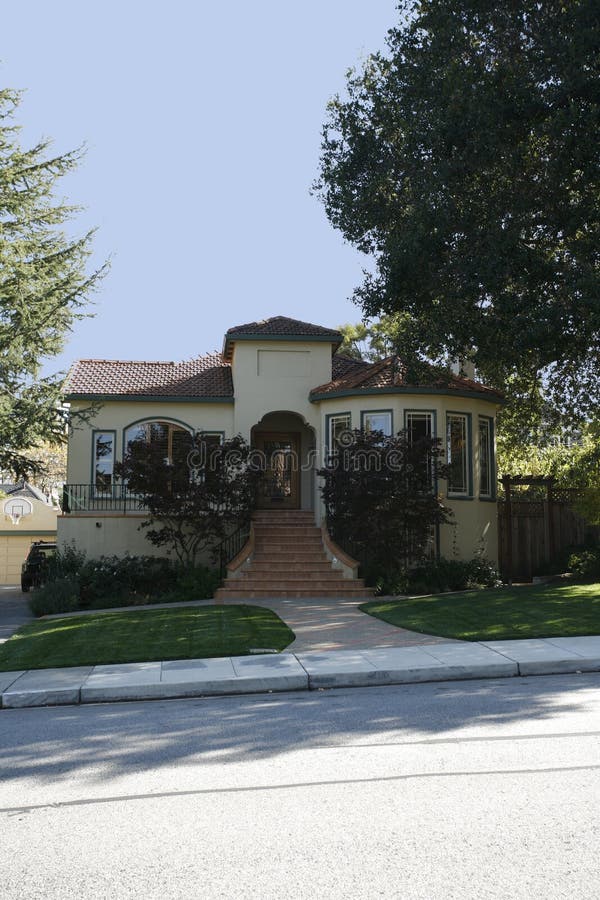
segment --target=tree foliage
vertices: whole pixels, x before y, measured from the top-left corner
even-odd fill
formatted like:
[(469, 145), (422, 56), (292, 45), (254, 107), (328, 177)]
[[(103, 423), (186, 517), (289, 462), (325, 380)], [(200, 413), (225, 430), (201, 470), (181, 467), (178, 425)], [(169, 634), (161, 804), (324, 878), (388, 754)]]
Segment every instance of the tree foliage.
[(345, 355), (370, 362), (376, 362), (401, 351), (403, 338), (408, 324), (408, 316), (400, 314), (386, 315), (372, 321), (365, 321), (358, 323), (347, 323), (338, 329), (343, 336), (343, 342), (338, 351)]
[(74, 170), (81, 160), (82, 150), (78, 150), (55, 156), (51, 156), (49, 141), (43, 140), (26, 150), (20, 146), (14, 116), (20, 100), (20, 92), (0, 89), (0, 468), (12, 471), (18, 478), (34, 474), (41, 469), (39, 458), (28, 450), (44, 442), (56, 443), (65, 440), (66, 416), (60, 400), (62, 380), (60, 376), (39, 378), (43, 362), (60, 352), (75, 320), (83, 315), (86, 302), (106, 267), (88, 274), (86, 264), (91, 251), (92, 231), (77, 238), (68, 237), (64, 228), (78, 209), (54, 197), (61, 178)]
[(240, 435), (227, 440), (217, 447), (198, 434), (179, 444), (176, 459), (165, 458), (164, 446), (158, 442), (149, 444), (142, 440), (131, 442), (123, 461), (115, 467), (116, 474), (126, 482), (130, 491), (137, 495), (148, 511), (148, 517), (140, 526), (146, 533), (146, 537), (154, 546), (166, 548), (174, 553), (181, 564), (194, 566), (202, 553), (213, 548), (237, 527), (249, 522), (255, 503), (257, 485), (262, 473), (252, 464), (250, 447)]
[(385, 576), (389, 578), (423, 557), (431, 537), (432, 526), (448, 521), (449, 513), (434, 490), (437, 479), (447, 477), (447, 467), (442, 462), (443, 452), (438, 441), (428, 437), (412, 442), (405, 430), (394, 436), (385, 436), (380, 432), (355, 431), (347, 433), (342, 447), (327, 460), (326, 466), (318, 473), (323, 479), (321, 490), (326, 509), (328, 528), (335, 541), (361, 562), (367, 577)]
[(361, 70), (349, 73), (346, 98), (333, 98), (324, 130), (318, 189), (330, 220), (352, 244), (376, 258), (376, 274), (367, 276), (354, 295), (366, 317), (399, 312), (408, 316), (405, 344), (432, 359), (470, 357), (487, 382), (501, 388), (512, 380), (522, 385), (523, 398), (541, 386), (554, 409), (584, 418), (600, 403), (599, 152), (600, 97), (599, 78), (600, 17), (594, 0), (505, 0), (427, 0), (400, 4), (401, 24), (388, 32), (386, 52), (370, 56)]

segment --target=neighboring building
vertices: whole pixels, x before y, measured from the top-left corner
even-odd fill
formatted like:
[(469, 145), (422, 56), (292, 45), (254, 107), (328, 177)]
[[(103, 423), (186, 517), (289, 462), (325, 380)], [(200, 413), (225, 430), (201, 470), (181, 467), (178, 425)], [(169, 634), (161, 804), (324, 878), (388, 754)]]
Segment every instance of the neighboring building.
[[(157, 552), (137, 529), (144, 515), (114, 483), (114, 467), (131, 440), (145, 437), (150, 441), (162, 441), (169, 456), (184, 433), (201, 431), (217, 442), (238, 433), (269, 454), (278, 450), (278, 464), (273, 467), (260, 501), (262, 509), (311, 511), (316, 525), (322, 520), (322, 507), (316, 471), (346, 429), (362, 428), (394, 433), (406, 427), (416, 436), (426, 434), (441, 437), (447, 446), (452, 478), (439, 486), (446, 502), (454, 511), (456, 526), (443, 526), (438, 537), (439, 553), (469, 558), (482, 549), (491, 560), (497, 559), (496, 482), (494, 443), (496, 410), (503, 400), (498, 393), (470, 379), (454, 375), (431, 387), (405, 384), (402, 365), (395, 357), (371, 365), (336, 353), (342, 340), (338, 331), (283, 317), (277, 317), (228, 329), (222, 351), (183, 362), (81, 360), (72, 367), (67, 384), (66, 399), (76, 411), (99, 403), (99, 411), (89, 425), (74, 429), (69, 440), (68, 481), (65, 491), (67, 513), (59, 519), (59, 542), (73, 542), (90, 555)], [(299, 472), (285, 462), (295, 450), (300, 460)]]
[(55, 541), (57, 536), (57, 519), (59, 511), (40, 490), (25, 481), (19, 484), (0, 484), (0, 510), (3, 516), (0, 528), (0, 584), (16, 585), (20, 583), (21, 569), (33, 541)]

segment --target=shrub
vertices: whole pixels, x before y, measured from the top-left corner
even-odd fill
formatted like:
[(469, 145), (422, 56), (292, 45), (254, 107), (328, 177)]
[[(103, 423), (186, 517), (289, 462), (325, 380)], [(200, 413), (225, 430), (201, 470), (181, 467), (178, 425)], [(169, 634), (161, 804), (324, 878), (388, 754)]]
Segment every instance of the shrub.
[(72, 575), (61, 577), (45, 584), (32, 592), (29, 598), (29, 605), (32, 612), (35, 616), (41, 616), (64, 612), (72, 612), (79, 609), (79, 601), (80, 585), (78, 579)]
[(68, 545), (61, 549), (57, 549), (54, 555), (49, 558), (46, 569), (46, 581), (54, 581), (61, 578), (67, 578), (73, 576), (77, 576), (86, 562), (86, 555), (84, 551), (77, 550), (73, 545)]
[(219, 574), (215, 571), (202, 566), (194, 567), (181, 567), (177, 570), (173, 593), (173, 600), (179, 602), (212, 598), (220, 582)]
[(436, 480), (447, 476), (447, 467), (443, 462), (443, 452), (439, 441), (428, 436), (413, 441), (406, 430), (389, 437), (378, 431), (368, 432), (353, 430), (340, 434), (337, 450), (327, 458), (325, 467), (317, 473), (323, 480), (321, 491), (326, 509), (328, 528), (333, 539), (343, 549), (360, 562), (363, 575), (373, 583), (381, 582), (388, 586), (403, 583), (407, 567), (422, 558), (429, 545), (433, 526), (449, 521), (451, 513), (442, 503), (435, 489)]
[(110, 601), (110, 605), (125, 605), (152, 602), (152, 598), (171, 591), (174, 579), (174, 566), (168, 559), (146, 556), (128, 556), (122, 557), (112, 556), (87, 561), (80, 570), (81, 592), (80, 600), (81, 608), (97, 608), (99, 601)]
[(217, 572), (202, 566), (182, 566), (165, 558), (148, 556), (103, 557), (89, 560), (81, 553), (71, 548), (57, 554), (52, 562), (45, 585), (31, 594), (30, 607), (36, 616), (60, 612), (168, 602), (175, 602), (211, 598), (220, 580)]
[(481, 588), (489, 588), (499, 586), (501, 582), (498, 572), (493, 563), (481, 556), (477, 556), (468, 561), (442, 558), (429, 561), (407, 572), (397, 573), (396, 577), (390, 578), (385, 576), (373, 580), (377, 593), (389, 595), (402, 594), (430, 594)]
[(600, 548), (595, 549), (583, 549), (576, 552), (569, 557), (568, 566), (569, 570), (575, 574), (583, 578), (595, 578), (600, 577)]

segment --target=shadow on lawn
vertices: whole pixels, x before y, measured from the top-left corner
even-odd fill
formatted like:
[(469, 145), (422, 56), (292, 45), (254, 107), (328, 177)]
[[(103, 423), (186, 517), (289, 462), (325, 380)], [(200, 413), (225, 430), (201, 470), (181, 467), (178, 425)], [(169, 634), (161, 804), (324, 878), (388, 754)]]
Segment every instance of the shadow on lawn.
[(4, 710), (0, 712), (0, 784), (17, 779), (33, 779), (41, 787), (56, 786), (77, 776), (82, 790), (109, 784), (111, 779), (170, 766), (221, 766), (260, 759), (280, 759), (286, 754), (302, 749), (391, 745), (423, 740), (507, 735), (504, 726), (520, 723), (519, 734), (545, 734), (540, 725), (560, 713), (584, 712), (600, 686), (600, 674), (447, 683), (286, 694), (134, 703), (28, 710)]

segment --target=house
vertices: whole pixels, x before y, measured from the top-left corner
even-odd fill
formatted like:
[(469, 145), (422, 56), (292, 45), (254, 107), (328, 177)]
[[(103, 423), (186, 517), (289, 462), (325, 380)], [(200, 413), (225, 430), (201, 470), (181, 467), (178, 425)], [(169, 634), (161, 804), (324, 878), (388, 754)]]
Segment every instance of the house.
[(0, 528), (0, 584), (17, 585), (20, 581), (21, 567), (29, 551), (31, 544), (34, 540), (53, 542), (57, 537), (57, 520), (59, 511), (41, 491), (24, 480), (20, 484), (8, 483), (0, 484), (0, 509), (3, 518)]
[[(263, 525), (267, 519), (320, 527), (323, 511), (316, 472), (349, 429), (360, 428), (395, 433), (404, 427), (416, 436), (425, 434), (444, 438), (452, 477), (440, 486), (446, 502), (454, 512), (456, 527), (443, 526), (437, 538), (438, 553), (470, 559), (480, 549), (492, 560), (497, 559), (496, 480), (494, 447), (495, 415), (502, 398), (497, 392), (473, 380), (456, 374), (429, 386), (405, 384), (403, 367), (395, 357), (371, 364), (338, 353), (342, 338), (339, 331), (281, 316), (230, 328), (225, 335), (222, 351), (179, 362), (80, 360), (70, 369), (65, 396), (74, 411), (96, 408), (89, 425), (74, 429), (69, 442), (65, 513), (59, 520), (59, 542), (75, 544), (89, 555), (157, 552), (137, 528), (144, 515), (126, 491), (115, 487), (114, 467), (134, 438), (162, 442), (169, 457), (186, 432), (202, 431), (209, 441), (240, 434), (275, 460), (259, 501)], [(299, 460), (298, 466), (288, 464), (293, 457)]]

